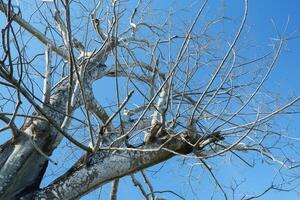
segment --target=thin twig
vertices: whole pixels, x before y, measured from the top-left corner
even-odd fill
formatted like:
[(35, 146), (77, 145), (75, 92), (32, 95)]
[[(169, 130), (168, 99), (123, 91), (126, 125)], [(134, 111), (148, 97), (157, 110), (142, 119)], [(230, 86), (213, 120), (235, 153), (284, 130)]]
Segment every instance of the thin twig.
[(150, 182), (145, 173), (144, 170), (141, 170), (141, 173), (145, 182), (147, 185), (150, 191), (151, 197), (152, 200), (155, 200), (155, 197), (154, 190), (151, 183)]
[(119, 179), (116, 179), (112, 181), (112, 187), (110, 195), (110, 200), (117, 200), (117, 195), (119, 183)]
[[(11, 12), (11, 16), (14, 16), (13, 19), (16, 22), (22, 27), (29, 32), (40, 41), (44, 44), (47, 45), (51, 46), (52, 50), (65, 59), (68, 59), (68, 57), (65, 51), (58, 47), (51, 41), (47, 38), (46, 39), (45, 35), (35, 28), (28, 23), (15, 13)], [(0, 11), (2, 12), (6, 12), (6, 4), (2, 2), (1, 4), (0, 2)]]
[(136, 178), (134, 174), (129, 175), (131, 176), (132, 181), (134, 185), (134, 186), (138, 187), (145, 199), (145, 200), (149, 200), (148, 196), (144, 189), (142, 185)]
[[(131, 91), (130, 91), (128, 95), (124, 100), (116, 111), (111, 116), (102, 127), (101, 130), (105, 130), (105, 129), (111, 122), (114, 118), (123, 108), (129, 100), (134, 92), (133, 90)], [(99, 133), (94, 149), (95, 152), (99, 147), (101, 136)]]
[(195, 122), (194, 121), (193, 119), (198, 107), (204, 98), (207, 92), (213, 83), (223, 66), (230, 54), (238, 39), (239, 38), (245, 24), (248, 12), (248, 0), (245, 0), (245, 6), (243, 18), (241, 24), (237, 33), (233, 41), (225, 55), (218, 67), (214, 74), (207, 85), (204, 91), (198, 100), (195, 106), (194, 107), (191, 117), (191, 123)]

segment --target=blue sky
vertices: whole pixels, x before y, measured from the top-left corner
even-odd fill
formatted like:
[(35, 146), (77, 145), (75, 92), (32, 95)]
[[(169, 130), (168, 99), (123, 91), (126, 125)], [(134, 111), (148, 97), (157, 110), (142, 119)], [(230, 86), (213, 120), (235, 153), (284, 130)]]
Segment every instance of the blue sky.
[[(300, 1), (296, 0), (289, 0), (285, 1), (275, 0), (250, 0), (246, 31), (244, 31), (242, 39), (254, 44), (257, 51), (246, 53), (249, 57), (257, 55), (270, 49), (274, 39), (279, 37), (276, 28), (283, 38), (291, 35), (300, 36)], [(152, 171), (161, 167), (162, 165), (146, 170), (153, 181), (153, 187), (158, 190), (173, 190), (178, 192), (188, 199), (210, 199), (214, 183), (206, 170), (201, 170), (191, 166), (196, 163), (190, 162), (190, 165), (182, 165), (182, 159), (175, 158), (166, 163), (156, 175), (152, 175)], [(282, 103), (287, 102), (287, 99), (300, 95), (300, 39), (290, 40), (286, 45), (283, 52), (271, 76), (266, 83), (265, 88), (285, 98), (278, 100)], [(255, 168), (249, 168), (236, 159), (229, 157), (220, 159), (213, 159), (208, 161), (214, 163), (216, 174), (221, 182), (232, 183), (234, 177), (241, 182), (246, 178), (248, 184), (241, 186), (241, 191), (263, 192), (270, 183), (278, 166), (269, 166), (265, 163), (256, 163)], [(243, 1), (230, 0), (224, 1), (210, 1), (206, 9), (205, 14), (210, 16), (218, 12), (224, 12), (226, 16), (232, 18), (235, 22), (224, 27), (224, 31), (235, 32), (241, 20), (243, 12)], [(142, 196), (137, 197), (137, 189), (128, 186), (132, 186), (130, 179), (126, 178), (121, 180), (120, 189), (120, 199), (142, 199)], [(299, 199), (297, 192), (282, 192), (272, 191), (259, 199), (271, 199), (275, 200), (288, 199)], [(299, 124), (300, 120), (299, 116), (287, 117), (287, 120), (278, 123), (289, 123), (290, 135), (299, 136)], [(156, 7), (171, 8), (176, 9), (186, 5), (184, 1), (154, 1)], [(177, 19), (191, 18), (194, 12), (190, 12), (178, 14)], [(174, 196), (163, 194), (162, 197), (169, 199), (179, 199)], [(222, 199), (223, 197), (218, 193), (214, 199)], [(109, 187), (103, 187), (106, 188), (103, 192), (109, 193)], [(192, 178), (189, 178), (187, 174), (193, 172)], [(285, 31), (285, 25), (289, 19), (288, 25)], [(230, 162), (231, 158), (235, 162)], [(237, 199), (242, 197), (237, 195)]]
[[(296, 36), (300, 36), (300, 0), (249, 0), (249, 12), (247, 20), (247, 27), (243, 33), (241, 40), (255, 45), (256, 51), (247, 51), (246, 56), (252, 57), (268, 50), (273, 43), (273, 39), (278, 37), (275, 25), (282, 36), (289, 36), (293, 33)], [(213, 192), (214, 182), (209, 175), (207, 171), (197, 166), (197, 162), (176, 157), (164, 163), (158, 165), (146, 170), (147, 175), (152, 181), (154, 189), (159, 190), (174, 190), (188, 199), (208, 199)], [(287, 43), (275, 69), (265, 85), (265, 89), (281, 95), (284, 97), (278, 101), (284, 103), (290, 98), (300, 95), (300, 39), (294, 39)], [(237, 159), (229, 156), (225, 156), (220, 159), (212, 159), (207, 163), (212, 163), (216, 168), (214, 169), (220, 182), (232, 183), (234, 177), (242, 182), (244, 176), (247, 180), (248, 184), (242, 187), (241, 191), (262, 191), (268, 186), (269, 182), (278, 166), (267, 166), (266, 163), (258, 163), (254, 169), (246, 166)], [(223, 31), (228, 32), (228, 39), (232, 42), (233, 34), (237, 29), (241, 20), (243, 12), (243, 1), (239, 0), (210, 0), (205, 11), (203, 20), (212, 16), (222, 13), (226, 16), (231, 18), (232, 22), (223, 26)], [(195, 6), (188, 12), (179, 12), (174, 14), (174, 20), (179, 23), (184, 22), (191, 22), (196, 10), (200, 7), (200, 3), (192, 4), (195, 1), (161, 1), (155, 0), (152, 8), (169, 9), (175, 10), (184, 7), (188, 7), (190, 3)], [(113, 80), (106, 79), (96, 83), (94, 87), (94, 91), (102, 91), (101, 95), (97, 96), (100, 101), (108, 104), (115, 96)], [(120, 199), (143, 199), (139, 192), (133, 185), (129, 177), (121, 179), (119, 190)], [(272, 191), (260, 199), (296, 199), (300, 197), (295, 192), (281, 193)], [(290, 130), (292, 135), (299, 136), (300, 120), (299, 115), (297, 116), (289, 117), (285, 120), (277, 123), (290, 123)], [(105, 185), (102, 190), (102, 199), (106, 199), (109, 193), (110, 185)], [(98, 196), (99, 189), (83, 198), (84, 199), (94, 199)], [(166, 199), (179, 199), (172, 195), (164, 193), (160, 195)], [(53, 157), (58, 159), (62, 152), (57, 150)], [(222, 199), (221, 193), (217, 193), (214, 199)], [(153, 16), (154, 20), (158, 20), (160, 16)], [(289, 18), (289, 22), (285, 32), (285, 25)], [(36, 48), (42, 48), (40, 44), (36, 43)], [(201, 28), (201, 19), (199, 25), (195, 28)], [(141, 176), (137, 175), (138, 179), (142, 182)], [(2, 28), (1, 20), (3, 19), (1, 14), (0, 19), (0, 24)], [(0, 92), (4, 94), (4, 90), (0, 88)], [(192, 172), (192, 176), (188, 177), (190, 172)], [(0, 139), (4, 140), (4, 137), (0, 137)]]

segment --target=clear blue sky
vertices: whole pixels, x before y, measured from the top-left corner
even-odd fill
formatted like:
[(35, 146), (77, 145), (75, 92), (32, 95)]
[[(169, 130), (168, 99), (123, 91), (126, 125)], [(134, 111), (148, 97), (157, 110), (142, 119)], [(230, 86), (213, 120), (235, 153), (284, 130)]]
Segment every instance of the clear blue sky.
[[(249, 57), (256, 55), (269, 49), (272, 42), (272, 38), (278, 38), (274, 23), (282, 36), (288, 36), (293, 33), (296, 37), (300, 35), (300, 0), (250, 0), (246, 32), (242, 38), (257, 45), (257, 52), (248, 52)], [(210, 199), (214, 182), (205, 170), (201, 171), (195, 167), (184, 165), (182, 159), (175, 158), (170, 161), (147, 170), (149, 177), (153, 178), (153, 187), (158, 190), (172, 190), (177, 192), (189, 199)], [(288, 42), (272, 75), (266, 84), (266, 88), (285, 97), (289, 97), (300, 95), (300, 40), (297, 39), (292, 41)], [(236, 160), (233, 163), (228, 159), (226, 163), (223, 158), (221, 160), (215, 159), (208, 162), (215, 164), (212, 166), (218, 166), (215, 170), (216, 174), (220, 181), (229, 185), (235, 177), (242, 182), (244, 177), (247, 181), (246, 187), (241, 186), (242, 191), (253, 191), (260, 192), (264, 191), (269, 184), (274, 175), (275, 166), (265, 167), (268, 165), (261, 163), (256, 163), (256, 168), (249, 168), (242, 163)], [(233, 0), (225, 0), (223, 1), (211, 0), (208, 5), (205, 14), (209, 15), (213, 15), (219, 12), (224, 12), (227, 17), (230, 17), (237, 22), (223, 27), (225, 31), (229, 31), (236, 30), (242, 17), (243, 11), (243, 1)], [(120, 191), (120, 199), (142, 199), (136, 189), (132, 187), (130, 179), (126, 178), (121, 180)], [(274, 200), (291, 199), (295, 199), (299, 198), (298, 194), (294, 192), (280, 193), (272, 191), (259, 199), (270, 199)], [(157, 8), (180, 8), (188, 4), (184, 1), (154, 1)], [(300, 120), (299, 116), (288, 118), (291, 134), (299, 137)], [(190, 17), (193, 13), (186, 12), (178, 15), (178, 20)], [(171, 195), (164, 195), (160, 196), (169, 199), (179, 199)], [(288, 18), (289, 18), (288, 26), (285, 32), (283, 31)], [(103, 192), (109, 193), (109, 187), (104, 187)], [(214, 199), (222, 199), (221, 195), (217, 194)], [(156, 175), (151, 174), (158, 169), (161, 169)], [(192, 171), (191, 179), (187, 175)], [(283, 98), (281, 102), (284, 103), (287, 99)], [(242, 198), (238, 194), (237, 199)], [(83, 199), (88, 199), (92, 196), (90, 196)], [(199, 8), (195, 6), (195, 11)], [(287, 121), (281, 122), (286, 123)]]
[[(253, 56), (269, 49), (272, 42), (270, 39), (278, 37), (274, 26), (270, 21), (273, 20), (281, 34), (285, 36), (294, 33), (295, 36), (300, 36), (300, 0), (249, 0), (249, 11), (246, 30), (242, 38), (257, 45), (257, 52), (247, 52), (247, 56)], [(209, 199), (213, 191), (214, 182), (205, 170), (200, 170), (198, 166), (193, 166), (190, 160), (183, 161), (182, 158), (175, 157), (169, 161), (146, 170), (149, 178), (151, 178), (154, 189), (159, 191), (166, 190), (172, 190), (177, 192), (188, 199)], [(300, 39), (296, 39), (288, 42), (272, 75), (266, 84), (266, 88), (287, 97), (300, 96)], [(246, 178), (248, 188), (242, 187), (242, 191), (254, 191), (261, 192), (267, 187), (274, 174), (275, 166), (268, 167), (263, 163), (258, 163), (254, 169), (246, 166), (237, 160), (231, 162), (229, 158), (215, 159), (208, 161), (218, 167), (215, 170), (216, 174), (220, 181), (229, 185), (235, 177), (241, 181)], [(224, 30), (233, 33), (237, 30), (244, 9), (242, 0), (211, 0), (209, 3), (204, 15), (209, 16), (213, 16), (222, 12), (228, 17), (232, 18), (234, 22), (224, 26)], [(127, 199), (134, 200), (142, 199), (142, 197), (129, 178), (123, 178), (120, 183), (119, 200)], [(113, 86), (108, 88), (107, 85), (113, 83), (106, 79), (104, 82), (97, 82), (94, 87), (107, 95), (98, 97), (101, 102), (108, 104), (111, 96), (115, 95)], [(179, 0), (175, 1), (161, 0), (155, 0), (153, 7), (166, 9), (170, 8), (177, 9), (188, 5), (190, 1)], [(275, 200), (288, 199), (295, 199), (299, 198), (295, 192), (281, 193), (272, 191), (260, 199), (271, 199)], [(298, 117), (289, 118), (291, 134), (299, 136), (300, 122), (299, 114)], [(181, 12), (173, 19), (184, 20), (190, 18), (191, 20), (194, 13), (199, 8), (200, 4), (195, 4), (194, 10), (190, 12)], [(102, 191), (103, 199), (107, 199), (109, 192), (109, 185), (103, 187)], [(84, 199), (94, 199), (98, 196), (99, 189), (83, 198)], [(172, 200), (178, 199), (174, 195), (166, 194), (162, 194), (161, 197)], [(283, 34), (284, 26), (289, 17), (288, 29)], [(58, 150), (53, 157), (58, 159), (62, 152)], [(219, 192), (214, 199), (221, 199)], [(284, 103), (288, 99), (284, 98), (281, 102)], [(0, 26), (3, 18), (0, 15)], [(0, 93), (4, 92), (0, 87)], [(192, 176), (188, 177), (191, 171)], [(231, 41), (233, 37), (227, 39)], [(0, 139), (4, 140), (1, 136)]]

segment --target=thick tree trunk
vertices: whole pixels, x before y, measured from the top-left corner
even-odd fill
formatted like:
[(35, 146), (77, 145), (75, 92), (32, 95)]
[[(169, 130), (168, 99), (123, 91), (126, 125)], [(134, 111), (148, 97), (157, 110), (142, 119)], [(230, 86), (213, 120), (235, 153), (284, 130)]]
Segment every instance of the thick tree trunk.
[(185, 142), (178, 138), (174, 138), (164, 145), (164, 149), (160, 149), (158, 145), (145, 146), (144, 148), (138, 149), (114, 151), (107, 151), (105, 150), (89, 155), (88, 159), (84, 158), (85, 162), (80, 162), (69, 170), (69, 171), (45, 188), (41, 190), (36, 194), (35, 199), (76, 199), (98, 187), (117, 178), (122, 177), (143, 169), (164, 161), (175, 155), (173, 152), (184, 154), (190, 153), (193, 149)]
[[(47, 118), (47, 120), (43, 120), (35, 118), (29, 119), (24, 125), (20, 131), (20, 136), (9, 141), (1, 146), (0, 161), (1, 166), (0, 173), (0, 199), (17, 199), (22, 197), (24, 199), (32, 199), (34, 194), (36, 199), (40, 199), (45, 196), (48, 199), (70, 199), (79, 197), (95, 188), (108, 182), (116, 178), (124, 176), (139, 170), (153, 165), (169, 158), (175, 154), (165, 150), (166, 148), (176, 152), (190, 152), (189, 146), (178, 137), (174, 137), (163, 149), (157, 149), (157, 145), (152, 146), (147, 145), (141, 149), (124, 150), (115, 151), (107, 150), (88, 155), (85, 161), (80, 161), (65, 174), (47, 187), (40, 190), (39, 187), (43, 176), (47, 167), (47, 158), (38, 151), (37, 148), (47, 155), (50, 156), (62, 139), (62, 135), (54, 127), (60, 127), (65, 119), (65, 114), (63, 111), (66, 109), (68, 92), (68, 80), (66, 79), (59, 84), (56, 90), (51, 96), (51, 100), (48, 107), (43, 107), (42, 114), (36, 114), (33, 116)], [(88, 71), (86, 79), (91, 83), (104, 75), (103, 67), (95, 65), (92, 61), (92, 65)], [(72, 107), (72, 112), (84, 102), (79, 99), (76, 105)]]
[[(51, 155), (57, 144), (60, 142), (61, 136), (59, 136), (57, 130), (50, 125), (47, 121), (31, 118), (25, 123), (21, 130), (20, 137), (12, 139), (1, 146), (0, 163), (1, 161), (0, 180), (0, 199), (15, 199), (26, 193), (32, 192), (38, 188), (47, 166), (47, 159), (37, 151), (33, 144), (33, 141), (46, 155)], [(67, 81), (63, 81), (56, 92), (52, 95), (49, 107), (44, 109), (44, 111), (50, 119), (58, 125), (62, 123), (64, 119), (64, 113), (57, 112), (65, 110), (66, 105), (67, 85)]]
[(29, 140), (23, 140), (16, 144), (12, 144), (11, 140), (0, 147), (4, 150), (1, 153), (1, 160), (6, 157), (4, 164), (2, 165), (0, 173), (1, 175), (0, 179), (1, 183), (1, 193), (0, 199), (17, 199), (25, 194), (32, 193), (37, 190), (39, 186), (45, 171), (47, 167), (47, 160), (36, 151), (32, 145)]
[(178, 136), (173, 138), (161, 147), (161, 145), (147, 145), (142, 148), (136, 149), (102, 150), (96, 153), (85, 155), (65, 174), (43, 189), (38, 189), (47, 165), (47, 160), (39, 153), (34, 149), (29, 140), (23, 141), (17, 144), (12, 144), (10, 141), (2, 146), (1, 158), (8, 157), (5, 163), (1, 169), (1, 173), (6, 174), (14, 174), (15, 176), (0, 177), (3, 184), (5, 179), (7, 184), (2, 185), (1, 199), (17, 199), (21, 197), (25, 199), (72, 199), (77, 198), (89, 192), (98, 187), (115, 179), (156, 164), (166, 160), (175, 155), (174, 152), (184, 154), (190, 153), (193, 149), (187, 143)]
[[(50, 104), (42, 108), (42, 114), (34, 114), (34, 116), (44, 118), (45, 120), (34, 118), (28, 119), (21, 129), (20, 132), (20, 136), (9, 141), (1, 146), (0, 159), (1, 166), (0, 173), (0, 199), (15, 199), (26, 193), (31, 192), (38, 188), (47, 166), (47, 161), (46, 157), (37, 151), (37, 147), (45, 154), (50, 156), (62, 139), (62, 136), (55, 127), (60, 127), (64, 121), (65, 117), (65, 113), (68, 98), (69, 80), (64, 78), (58, 85), (55, 92), (51, 95)], [(96, 63), (92, 60), (87, 67), (86, 78), (90, 84), (104, 75), (106, 66), (102, 64)], [(78, 97), (72, 108), (71, 113), (83, 103), (78, 93), (74, 95)], [(21, 92), (25, 93), (23, 89), (21, 87)]]

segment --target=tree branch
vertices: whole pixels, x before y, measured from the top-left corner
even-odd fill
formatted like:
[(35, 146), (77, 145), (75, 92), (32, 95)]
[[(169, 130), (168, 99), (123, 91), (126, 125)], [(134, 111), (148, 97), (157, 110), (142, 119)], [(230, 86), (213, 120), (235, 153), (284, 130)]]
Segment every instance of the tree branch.
[[(27, 22), (21, 18), (21, 17), (16, 14), (12, 12), (9, 13), (11, 13), (11, 18), (12, 16), (14, 17), (12, 19), (16, 22), (22, 27), (29, 32), (40, 41), (44, 44), (48, 46), (51, 46), (52, 50), (62, 57), (67, 60), (68, 58), (68, 56), (66, 52), (60, 48), (58, 47), (51, 41), (47, 38), (46, 39), (45, 35), (38, 30), (32, 26)], [(0, 11), (2, 12), (6, 12), (6, 4), (1, 0), (0, 7)]]
[[(115, 179), (128, 175), (166, 160), (178, 154), (187, 154), (192, 152), (192, 147), (184, 140), (180, 138), (184, 136), (181, 134), (176, 137), (173, 137), (164, 147), (164, 149), (158, 148), (157, 150), (158, 144), (148, 145), (142, 147), (136, 151), (122, 150), (114, 152), (113, 154), (109, 151), (102, 150), (96, 153), (90, 154), (87, 162), (78, 161), (69, 171), (36, 194), (35, 199), (47, 198), (54, 199), (52, 198), (69, 199), (78, 198), (91, 190)], [(195, 140), (194, 136), (187, 133), (185, 135), (186, 139), (190, 139)], [(175, 154), (171, 152), (177, 152)]]

